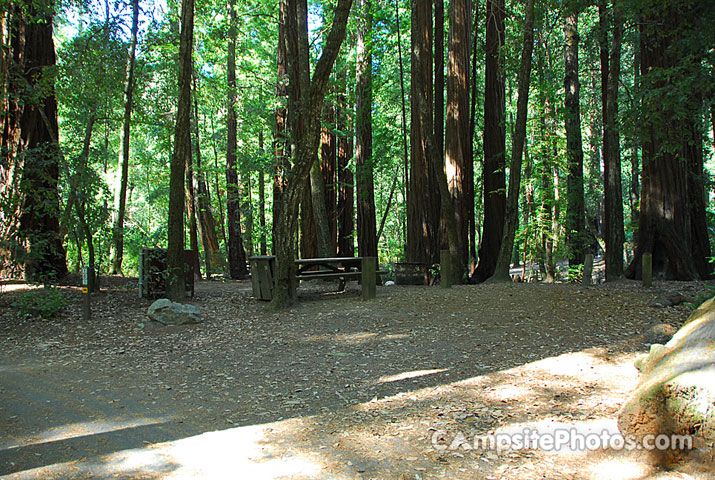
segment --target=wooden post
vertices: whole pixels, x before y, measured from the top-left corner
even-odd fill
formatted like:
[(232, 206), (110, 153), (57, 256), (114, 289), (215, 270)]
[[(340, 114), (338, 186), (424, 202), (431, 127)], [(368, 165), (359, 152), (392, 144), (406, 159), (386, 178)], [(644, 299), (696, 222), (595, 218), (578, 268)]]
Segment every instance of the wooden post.
[(644, 253), (642, 256), (642, 281), (643, 287), (652, 287), (652, 253)]
[(370, 300), (376, 298), (377, 257), (363, 257), (361, 261), (361, 284), (362, 300)]
[(592, 277), (594, 258), (593, 254), (590, 253), (585, 255), (584, 264), (583, 278), (582, 283), (585, 285), (592, 285)]
[(440, 286), (443, 288), (451, 288), (453, 281), (453, 271), (454, 265), (453, 258), (449, 250), (440, 250)]

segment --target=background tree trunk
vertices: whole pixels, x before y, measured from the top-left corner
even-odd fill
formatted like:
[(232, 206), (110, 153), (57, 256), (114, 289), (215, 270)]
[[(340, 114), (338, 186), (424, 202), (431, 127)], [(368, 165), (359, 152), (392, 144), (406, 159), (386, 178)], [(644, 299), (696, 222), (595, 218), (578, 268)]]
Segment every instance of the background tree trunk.
[(566, 238), (570, 266), (582, 265), (584, 261), (586, 241), (585, 230), (585, 210), (583, 170), (583, 152), (581, 126), (579, 66), (579, 51), (578, 12), (569, 12), (565, 19), (564, 31), (565, 43), (564, 57), (565, 71), (564, 87), (565, 91), (565, 126), (566, 134), (568, 167), (567, 188)]
[(374, 197), (373, 163), (372, 156), (372, 17), (370, 0), (358, 0), (359, 18), (359, 25), (357, 37), (356, 84), (356, 118), (355, 122), (356, 142), (355, 147), (357, 214), (357, 231), (358, 251), (360, 256), (366, 256), (377, 257), (378, 252), (377, 247), (376, 216)]
[[(349, 117), (344, 93), (340, 93), (338, 97), (338, 109), (337, 113), (338, 125), (338, 131), (342, 132), (338, 139), (337, 160), (337, 169), (339, 190), (337, 207), (338, 223), (338, 256), (343, 257), (354, 256), (354, 181), (352, 172), (349, 166), (349, 162), (353, 155), (352, 134), (347, 132), (351, 132), (349, 125)], [(343, 81), (343, 91), (346, 86)]]
[(237, 142), (237, 122), (235, 109), (236, 97), (236, 67), (235, 63), (236, 53), (237, 29), (235, 14), (235, 0), (229, 0), (228, 7), (229, 29), (227, 67), (228, 97), (226, 170), (226, 184), (228, 235), (229, 274), (232, 279), (237, 279), (248, 275), (246, 257), (241, 234), (241, 204), (241, 194), (238, 179), (236, 152)]
[(623, 274), (623, 255), (624, 233), (623, 202), (621, 180), (621, 166), (619, 133), (617, 125), (618, 107), (618, 93), (620, 77), (620, 56), (622, 29), (622, 19), (620, 13), (620, 8), (617, 4), (618, 0), (614, 0), (613, 7), (613, 33), (608, 75), (606, 99), (606, 112), (604, 136), (608, 138), (606, 143), (608, 151), (604, 164), (604, 198), (605, 242), (606, 247), (605, 262), (605, 275), (607, 281), (619, 279)]
[(117, 177), (115, 185), (114, 212), (112, 238), (111, 274), (120, 274), (123, 260), (124, 236), (124, 221), (126, 210), (126, 196), (128, 180), (128, 172), (130, 152), (130, 141), (131, 117), (133, 106), (134, 76), (138, 29), (139, 5), (139, 0), (131, 0), (132, 10), (132, 19), (129, 48), (129, 53), (127, 59), (124, 93), (124, 114), (121, 135), (121, 145), (118, 163)]
[(518, 93), (516, 119), (512, 141), (512, 146), (510, 166), (509, 188), (504, 223), (504, 232), (493, 278), (500, 281), (510, 281), (510, 266), (516, 231), (518, 226), (518, 211), (521, 181), (521, 170), (525, 139), (528, 108), (528, 102), (534, 40), (534, 0), (528, 0), (526, 7), (526, 15), (524, 27), (524, 36), (520, 67), (518, 75)]
[(502, 240), (506, 204), (505, 161), (505, 78), (501, 55), (501, 50), (504, 44), (505, 24), (504, 26), (505, 7), (504, 0), (486, 0), (486, 17), (487, 21), (486, 34), (485, 87), (484, 118), (484, 132), (483, 136), (484, 152), (483, 177), (483, 202), (484, 216), (482, 240), (479, 252), (479, 262), (473, 276), (474, 281), (481, 282), (493, 275)]
[(335, 254), (336, 250), (337, 227), (336, 202), (337, 198), (336, 187), (336, 153), (337, 149), (336, 140), (336, 136), (334, 131), (336, 122), (335, 113), (336, 111), (334, 105), (326, 105), (323, 110), (324, 125), (321, 129), (321, 142), (320, 153), (321, 163), (320, 168), (322, 175), (325, 194), (325, 200), (324, 200), (329, 228), (330, 238), (330, 245), (332, 245), (332, 251), (331, 256)]
[(185, 296), (184, 264), (185, 260), (184, 247), (184, 201), (185, 167), (191, 156), (191, 126), (190, 122), (191, 108), (191, 87), (193, 72), (193, 61), (192, 57), (193, 43), (194, 11), (194, 0), (182, 0), (181, 13), (181, 25), (179, 63), (179, 95), (176, 122), (174, 149), (171, 161), (171, 173), (170, 180), (168, 226), (167, 281), (167, 297), (172, 300), (182, 300)]

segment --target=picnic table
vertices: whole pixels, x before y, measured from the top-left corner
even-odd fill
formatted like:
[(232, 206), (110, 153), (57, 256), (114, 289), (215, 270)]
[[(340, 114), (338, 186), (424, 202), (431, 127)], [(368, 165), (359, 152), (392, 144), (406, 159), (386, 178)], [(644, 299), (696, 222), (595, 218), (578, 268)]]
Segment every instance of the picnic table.
[[(320, 279), (327, 280), (335, 279), (339, 281), (339, 290), (344, 290), (346, 281), (355, 280), (360, 281), (363, 300), (371, 299), (376, 297), (377, 274), (381, 273), (377, 271), (377, 259), (373, 257), (332, 257), (330, 258), (305, 258), (295, 260), (295, 279), (299, 281), (316, 280)], [(274, 283), (275, 256), (264, 256), (250, 256), (253, 293), (256, 298), (264, 300), (271, 300)]]

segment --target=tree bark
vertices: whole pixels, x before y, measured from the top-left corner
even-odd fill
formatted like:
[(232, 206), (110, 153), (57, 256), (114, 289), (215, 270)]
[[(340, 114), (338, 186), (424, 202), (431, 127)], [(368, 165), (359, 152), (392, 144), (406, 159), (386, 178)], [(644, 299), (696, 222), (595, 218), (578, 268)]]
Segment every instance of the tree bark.
[(604, 183), (605, 243), (606, 247), (605, 270), (605, 276), (607, 281), (615, 280), (623, 276), (623, 255), (624, 233), (623, 200), (621, 178), (620, 138), (617, 125), (618, 117), (618, 93), (620, 78), (622, 23), (620, 12), (619, 0), (613, 0), (613, 31), (609, 64), (607, 91), (606, 118), (604, 136), (608, 137), (607, 145), (609, 150), (604, 167)]
[(288, 94), (287, 60), (286, 31), (286, 0), (279, 0), (279, 15), (277, 57), (277, 72), (275, 92), (277, 99), (277, 106), (274, 113), (274, 124), (273, 141), (274, 159), (273, 200), (272, 245), (275, 254), (275, 238), (277, 234), (277, 227), (281, 216), (282, 194), (286, 186), (286, 178), (289, 165), (290, 148), (287, 135), (287, 110), (286, 105)]
[(332, 105), (326, 105), (323, 110), (323, 118), (324, 124), (321, 128), (321, 141), (320, 154), (321, 162), (320, 167), (325, 193), (324, 201), (329, 229), (329, 243), (332, 249), (331, 256), (335, 254), (336, 250), (337, 226), (336, 203), (337, 199), (336, 186), (336, 155), (337, 149), (336, 140), (336, 136), (334, 131), (336, 122), (335, 115), (335, 107)]
[(235, 109), (236, 97), (236, 67), (235, 63), (237, 35), (237, 22), (235, 10), (235, 0), (229, 0), (228, 5), (229, 32), (228, 45), (227, 68), (228, 98), (227, 132), (226, 183), (228, 238), (229, 276), (233, 279), (245, 277), (248, 273), (246, 261), (246, 255), (243, 244), (241, 232), (241, 194), (238, 177), (236, 152), (237, 144), (237, 122)]
[(288, 64), (288, 122), (292, 144), (291, 155), (292, 163), (285, 176), (285, 187), (281, 195), (281, 214), (278, 220), (274, 241), (277, 258), (276, 262), (275, 283), (272, 305), (277, 308), (284, 308), (295, 301), (295, 282), (294, 278), (295, 238), (298, 221), (298, 205), (305, 189), (320, 141), (320, 115), (328, 80), (346, 33), (346, 25), (353, 0), (339, 0), (336, 6), (331, 29), (324, 43), (324, 47), (311, 76), (308, 48), (307, 6), (305, 0), (286, 0), (285, 31), (285, 42)]
[(505, 24), (504, 26), (505, 8), (504, 0), (487, 0), (486, 9), (486, 42), (484, 128), (483, 140), (484, 150), (483, 179), (483, 206), (484, 214), (483, 231), (478, 265), (473, 275), (473, 280), (481, 282), (491, 277), (494, 273), (503, 235), (504, 218), (506, 205), (505, 160), (505, 78), (501, 55), (501, 50), (504, 44)]
[(371, 257), (377, 257), (376, 208), (375, 210), (372, 147), (372, 17), (370, 0), (358, 0), (359, 18), (359, 25), (357, 33), (356, 86), (356, 116), (355, 123), (356, 141), (355, 146), (357, 213), (357, 230), (358, 252), (360, 256)]
[(470, 138), (469, 92), (470, 82), (469, 62), (470, 58), (470, 36), (471, 4), (470, 0), (454, 0), (450, 3), (449, 14), (450, 25), (449, 34), (449, 52), (447, 90), (447, 118), (445, 164), (447, 179), (457, 223), (457, 244), (459, 264), (454, 267), (460, 272), (466, 271), (468, 259), (469, 211), (469, 195), (472, 178)]
[[(429, 265), (439, 262), (440, 239), (439, 234), (440, 220), (439, 191), (435, 191), (437, 187), (432, 166), (438, 158), (433, 157), (428, 146), (430, 142), (434, 145), (433, 134), (433, 100), (432, 87), (433, 83), (432, 60), (432, 3), (428, 1), (412, 2), (411, 68), (411, 154), (408, 195), (407, 242), (407, 261), (423, 263)], [(420, 124), (425, 117), (429, 118), (429, 128)], [(423, 100), (427, 105), (420, 105)]]
[(191, 109), (191, 87), (193, 72), (192, 51), (193, 47), (194, 9), (194, 0), (182, 0), (181, 9), (181, 27), (179, 57), (179, 95), (176, 122), (174, 149), (171, 161), (170, 189), (169, 194), (167, 273), (167, 297), (172, 300), (182, 300), (185, 296), (184, 265), (185, 261), (184, 246), (184, 199), (185, 167), (191, 156), (191, 127), (190, 123)]
[(111, 274), (120, 274), (122, 269), (124, 242), (124, 222), (126, 210), (126, 198), (128, 179), (128, 172), (130, 152), (130, 142), (131, 120), (133, 105), (134, 78), (139, 12), (139, 0), (131, 0), (132, 8), (132, 19), (128, 57), (127, 58), (124, 92), (124, 113), (121, 134), (121, 145), (118, 164), (117, 178), (115, 184), (114, 213), (112, 239)]
[(579, 68), (579, 54), (578, 11), (568, 12), (565, 18), (564, 32), (565, 42), (564, 58), (565, 70), (564, 86), (565, 92), (565, 121), (567, 158), (568, 162), (567, 193), (566, 238), (570, 266), (582, 265), (584, 261), (586, 244), (585, 227), (585, 210), (583, 168), (583, 152), (581, 128)]
[[(262, 165), (258, 172), (259, 192), (258, 191), (259, 199), (259, 224), (260, 230), (259, 241), (260, 255), (267, 255), (267, 240), (266, 217), (266, 202), (265, 179), (265, 171)], [(264, 154), (264, 134), (262, 128), (259, 132), (259, 150), (263, 156)]]
[(444, 0), (434, 0), (434, 107), (434, 118), (433, 122), (436, 151), (438, 156), (437, 160), (440, 164), (444, 162), (445, 148), (445, 98), (444, 94), (445, 88), (445, 58), (444, 38), (445, 22), (444, 15), (445, 9), (444, 4)]
[(206, 278), (210, 279), (213, 270), (219, 271), (223, 268), (224, 260), (221, 256), (215, 218), (212, 211), (211, 200), (205, 175), (202, 165), (202, 157), (200, 136), (198, 102), (198, 87), (194, 75), (194, 105), (195, 149), (196, 167), (194, 171), (194, 177), (195, 205), (205, 259), (205, 266)]
[(518, 226), (518, 211), (521, 182), (521, 171), (525, 140), (528, 109), (528, 102), (534, 40), (534, 0), (527, 0), (524, 28), (524, 36), (520, 67), (518, 75), (518, 93), (516, 119), (512, 141), (512, 146), (510, 166), (509, 187), (504, 224), (504, 233), (495, 268), (494, 279), (500, 281), (510, 281), (510, 266), (516, 231)]
[[(703, 28), (702, 21), (705, 17), (704, 5), (677, 1), (666, 5), (647, 4), (641, 7), (640, 38), (641, 65), (642, 115), (640, 120), (643, 143), (643, 160), (638, 242), (633, 260), (625, 273), (628, 278), (641, 278), (641, 258), (644, 253), (652, 253), (653, 277), (680, 280), (691, 280), (709, 276), (710, 271), (707, 264), (708, 249), (702, 250), (696, 245), (708, 237), (702, 230), (704, 209), (699, 206), (705, 202), (700, 185), (703, 178), (698, 156), (699, 141), (693, 138), (692, 129), (702, 112), (702, 98), (692, 79), (699, 75), (702, 60), (708, 49), (682, 40)], [(676, 92), (679, 97), (677, 102), (672, 99)]]
[(311, 200), (317, 236), (317, 243), (318, 257), (322, 257), (326, 258), (331, 257), (335, 254), (335, 244), (331, 240), (330, 224), (326, 204), (326, 191), (320, 165), (316, 159), (311, 167), (310, 176), (310, 182)]
[[(338, 139), (337, 161), (339, 193), (337, 206), (338, 224), (338, 257), (350, 257), (354, 255), (354, 181), (352, 172), (348, 164), (353, 155), (352, 135), (349, 123), (349, 117), (344, 93), (340, 93), (338, 97), (338, 110), (337, 114), (338, 126), (338, 131), (342, 132)], [(347, 87), (343, 79), (343, 90)]]

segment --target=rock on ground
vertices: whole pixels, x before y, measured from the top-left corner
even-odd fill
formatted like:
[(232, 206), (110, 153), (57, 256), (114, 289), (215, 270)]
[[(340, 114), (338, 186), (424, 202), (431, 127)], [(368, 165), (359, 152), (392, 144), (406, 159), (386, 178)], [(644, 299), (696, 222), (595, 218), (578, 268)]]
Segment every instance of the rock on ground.
[(176, 303), (164, 298), (157, 300), (151, 304), (147, 311), (149, 318), (165, 325), (179, 325), (201, 323), (203, 321), (201, 308), (193, 305), (187, 304)]
[[(682, 328), (665, 345), (653, 344), (649, 354), (635, 362), (642, 375), (638, 386), (622, 409), (619, 416), (619, 428), (624, 435), (641, 443), (650, 435), (692, 435), (694, 448), (690, 455), (691, 460), (712, 463), (715, 449), (715, 297), (705, 303), (692, 314)], [(674, 456), (669, 454), (662, 456), (666, 461)]]

